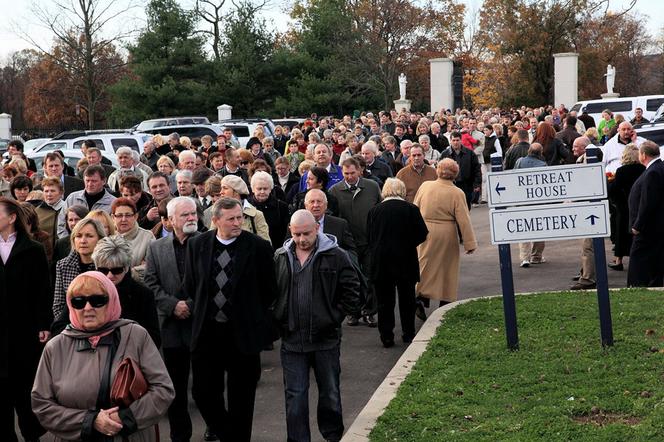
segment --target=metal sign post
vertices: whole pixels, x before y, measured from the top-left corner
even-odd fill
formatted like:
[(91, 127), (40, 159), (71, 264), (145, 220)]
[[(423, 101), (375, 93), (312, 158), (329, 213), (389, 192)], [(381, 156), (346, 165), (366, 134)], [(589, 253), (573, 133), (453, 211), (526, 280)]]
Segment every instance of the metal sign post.
[[(517, 351), (519, 347), (515, 300), (511, 253), (511, 248), (510, 244), (499, 244), (499, 253), (501, 277), (502, 295), (504, 312), (506, 336), (508, 349)], [(502, 171), (502, 157), (491, 157), (492, 172), (497, 172)]]
[[(603, 347), (613, 346), (612, 318), (611, 315), (610, 303), (605, 246), (603, 238), (593, 238), (593, 247), (595, 263), (597, 292), (599, 313), (601, 341)], [(589, 147), (586, 151), (586, 158), (588, 163), (595, 164), (599, 162), (597, 155), (598, 147)]]

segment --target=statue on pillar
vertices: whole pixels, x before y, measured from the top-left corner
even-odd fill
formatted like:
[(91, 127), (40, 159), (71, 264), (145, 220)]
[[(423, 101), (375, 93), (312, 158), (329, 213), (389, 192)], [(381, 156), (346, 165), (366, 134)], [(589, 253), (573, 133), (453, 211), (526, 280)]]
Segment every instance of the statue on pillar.
[(404, 73), (401, 73), (398, 78), (399, 86), (400, 100), (405, 100), (406, 98), (406, 91), (407, 79)]
[(606, 74), (603, 75), (606, 77), (607, 93), (609, 94), (613, 94), (613, 90), (615, 82), (615, 73), (616, 75), (615, 67), (609, 64), (607, 68)]

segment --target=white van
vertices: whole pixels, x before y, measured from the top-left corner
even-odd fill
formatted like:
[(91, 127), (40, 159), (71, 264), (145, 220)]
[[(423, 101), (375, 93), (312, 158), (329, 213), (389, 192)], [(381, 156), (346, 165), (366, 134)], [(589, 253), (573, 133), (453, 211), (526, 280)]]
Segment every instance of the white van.
[(644, 118), (651, 120), (655, 115), (658, 109), (664, 102), (664, 95), (647, 95), (649, 96), (627, 97), (621, 97), (605, 99), (581, 101), (576, 103), (569, 111), (577, 111), (577, 116), (582, 114), (584, 111), (594, 118), (597, 125), (599, 123), (603, 109), (610, 109), (614, 114), (618, 113), (623, 115), (627, 121), (631, 120), (634, 116), (634, 111), (637, 107), (643, 109), (643, 114)]

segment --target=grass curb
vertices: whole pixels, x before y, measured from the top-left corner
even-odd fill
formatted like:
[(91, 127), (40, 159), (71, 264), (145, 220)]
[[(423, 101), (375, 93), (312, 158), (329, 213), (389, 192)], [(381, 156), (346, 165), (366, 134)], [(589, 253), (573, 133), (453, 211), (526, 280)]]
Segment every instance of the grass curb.
[[(410, 373), (418, 360), (426, 350), (431, 340), (435, 335), (443, 317), (446, 313), (460, 305), (473, 301), (501, 297), (498, 295), (464, 300), (442, 307), (433, 312), (422, 327), (415, 340), (404, 353), (372, 396), (350, 427), (342, 440), (349, 442), (369, 441), (369, 435), (376, 424), (378, 419), (385, 411), (387, 407), (395, 396), (402, 383)], [(520, 296), (536, 294), (538, 293), (521, 293)], [(568, 291), (546, 292), (547, 293), (564, 293)], [(597, 331), (599, 336), (599, 322), (597, 323)], [(650, 290), (663, 291), (660, 288)]]

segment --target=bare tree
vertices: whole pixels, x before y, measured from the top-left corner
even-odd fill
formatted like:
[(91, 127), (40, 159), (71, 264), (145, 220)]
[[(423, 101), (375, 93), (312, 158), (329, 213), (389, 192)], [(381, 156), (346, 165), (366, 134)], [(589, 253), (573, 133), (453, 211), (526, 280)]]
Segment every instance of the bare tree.
[[(136, 27), (124, 23), (120, 30), (112, 32), (110, 28), (130, 10), (139, 6), (132, 0), (121, 1), (107, 0), (54, 0), (49, 8), (42, 2), (35, 1), (31, 7), (32, 15), (55, 37), (56, 43), (51, 47), (47, 47), (33, 38), (34, 34), (18, 30), (19, 35), (68, 72), (71, 77), (79, 80), (81, 84), (83, 106), (87, 112), (88, 128), (93, 129), (96, 119), (96, 109), (100, 99), (104, 96), (107, 86), (105, 80), (112, 77), (112, 72), (123, 68), (126, 63), (121, 57), (116, 57), (116, 48), (128, 37), (136, 32)], [(57, 46), (64, 46), (71, 57), (61, 57), (53, 50)]]
[[(196, 0), (194, 11), (197, 17), (210, 26), (196, 31), (196, 32), (208, 36), (211, 40), (211, 44), (215, 61), (221, 60), (221, 47), (223, 40), (223, 27), (231, 12), (224, 12), (224, 7), (227, 0)], [(241, 1), (230, 0), (235, 10), (237, 10), (242, 6), (245, 11), (250, 11), (254, 14), (268, 6), (269, 0), (251, 1)]]

